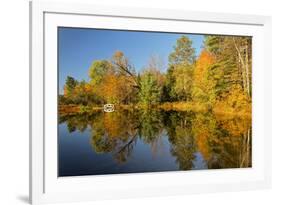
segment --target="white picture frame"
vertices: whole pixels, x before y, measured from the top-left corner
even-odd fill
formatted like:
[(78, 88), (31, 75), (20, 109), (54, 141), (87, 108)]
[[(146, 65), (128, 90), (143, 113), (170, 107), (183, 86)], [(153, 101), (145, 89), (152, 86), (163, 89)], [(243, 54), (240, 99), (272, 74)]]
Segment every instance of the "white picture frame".
[[(54, 202), (69, 202), (91, 200), (170, 195), (227, 191), (236, 191), (254, 189), (267, 188), (271, 187), (271, 18), (264, 16), (229, 14), (153, 9), (107, 7), (83, 4), (44, 2), (30, 2), (30, 134), (30, 203), (39, 204)], [(57, 74), (57, 39), (56, 30), (58, 26), (101, 28), (156, 31), (227, 34), (232, 35), (249, 35), (253, 37), (253, 167), (245, 169), (211, 170), (184, 172), (178, 172), (92, 176), (57, 178), (57, 132), (56, 128), (57, 122), (57, 84), (56, 80)]]

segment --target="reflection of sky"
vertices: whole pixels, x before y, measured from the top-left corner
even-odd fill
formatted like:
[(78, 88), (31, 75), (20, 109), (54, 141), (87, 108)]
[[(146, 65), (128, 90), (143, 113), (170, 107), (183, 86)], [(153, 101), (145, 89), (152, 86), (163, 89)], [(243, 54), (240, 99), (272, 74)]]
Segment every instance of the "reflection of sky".
[[(83, 175), (106, 174), (133, 173), (163, 171), (176, 171), (179, 169), (175, 157), (171, 155), (170, 148), (170, 143), (166, 134), (163, 134), (159, 139), (154, 152), (152, 149), (151, 144), (146, 143), (138, 136), (136, 143), (133, 143), (132, 153), (124, 163), (117, 163), (116, 159), (114, 159), (114, 154), (110, 152), (97, 152), (91, 144), (92, 140), (92, 129), (86, 129), (83, 133), (77, 130), (69, 133), (66, 123), (64, 123), (59, 125), (59, 141), (58, 145), (59, 147), (59, 176), (76, 176)], [(103, 143), (96, 143), (102, 147)], [(103, 137), (106, 139), (107, 135)]]
[[(121, 50), (129, 58), (131, 63), (135, 66), (136, 70), (139, 71), (146, 65), (151, 55), (157, 55), (162, 59), (165, 67), (167, 67), (168, 57), (172, 51), (176, 41), (182, 34), (151, 32), (114, 31), (110, 30), (84, 29), (73, 28), (59, 28), (59, 87), (61, 93), (67, 75), (69, 75), (79, 80), (83, 79), (88, 80), (88, 68), (94, 60), (105, 59), (109, 59), (116, 50)], [(185, 34), (193, 41), (193, 46), (196, 50), (196, 55), (198, 55), (202, 48), (204, 36), (202, 35)]]

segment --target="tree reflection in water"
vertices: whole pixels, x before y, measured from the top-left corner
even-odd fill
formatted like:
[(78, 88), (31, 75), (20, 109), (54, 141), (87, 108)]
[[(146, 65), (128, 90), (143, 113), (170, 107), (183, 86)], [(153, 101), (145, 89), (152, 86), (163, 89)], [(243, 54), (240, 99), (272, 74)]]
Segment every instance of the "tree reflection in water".
[(76, 131), (84, 132), (86, 129), (90, 129), (91, 133), (90, 142), (94, 152), (100, 154), (111, 154), (117, 163), (126, 163), (130, 158), (139, 141), (149, 145), (153, 154), (161, 154), (161, 141), (164, 136), (168, 136), (168, 140), (170, 144), (170, 154), (175, 157), (179, 170), (189, 170), (194, 168), (197, 160), (196, 156), (200, 153), (208, 169), (227, 168), (251, 167), (251, 119), (239, 118), (235, 118), (227, 116), (216, 116), (211, 113), (205, 113), (183, 112), (156, 110), (120, 110), (110, 113), (105, 113), (101, 111), (97, 111), (91, 114), (84, 114), (65, 116), (60, 116), (59, 123), (66, 123), (69, 133)]

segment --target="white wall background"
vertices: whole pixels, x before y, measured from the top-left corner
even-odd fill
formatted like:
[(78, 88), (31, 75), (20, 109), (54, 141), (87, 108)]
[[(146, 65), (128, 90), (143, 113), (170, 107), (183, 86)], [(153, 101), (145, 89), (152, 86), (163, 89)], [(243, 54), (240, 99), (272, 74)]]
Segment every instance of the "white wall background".
[[(28, 119), (28, 97), (29, 93), (28, 84), (28, 62), (29, 54), (28, 52), (29, 44), (28, 40), (29, 36), (28, 29), (29, 25), (28, 14), (28, 0), (7, 0), (0, 3), (0, 68), (1, 72), (0, 77), (0, 160), (0, 204), (7, 205), (27, 204), (28, 196), (28, 128), (29, 124)], [(281, 34), (281, 6), (278, 0), (165, 0), (105, 0), (101, 1), (95, 0), (81, 0), (78, 2), (88, 2), (105, 5), (116, 6), (143, 7), (174, 9), (181, 9), (199, 11), (227, 12), (236, 13), (268, 15), (272, 16), (273, 24), (273, 124), (273, 188), (270, 190), (265, 190), (230, 193), (204, 194), (172, 197), (151, 198), (93, 202), (74, 204), (95, 204), (99, 205), (120, 204), (124, 205), (139, 204), (161, 204), (165, 205), (176, 204), (226, 204), (230, 205), (245, 204), (253, 204), (257, 203), (264, 204), (280, 204), (281, 184), (281, 134), (279, 130), (281, 123), (280, 119), (281, 115), (280, 109), (281, 101), (280, 93), (281, 85), (281, 67), (278, 63), (280, 58)]]

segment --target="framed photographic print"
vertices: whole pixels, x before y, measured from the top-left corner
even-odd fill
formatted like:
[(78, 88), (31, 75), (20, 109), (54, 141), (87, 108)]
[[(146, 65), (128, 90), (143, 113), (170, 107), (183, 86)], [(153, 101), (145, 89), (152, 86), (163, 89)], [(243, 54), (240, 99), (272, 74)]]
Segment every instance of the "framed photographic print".
[(197, 193), (243, 190), (271, 187), (271, 78), (271, 17), (247, 15), (224, 14), (153, 9), (117, 8), (80, 4), (37, 2), (30, 2), (30, 9), (30, 134), (30, 199), (32, 204), (75, 201)]

